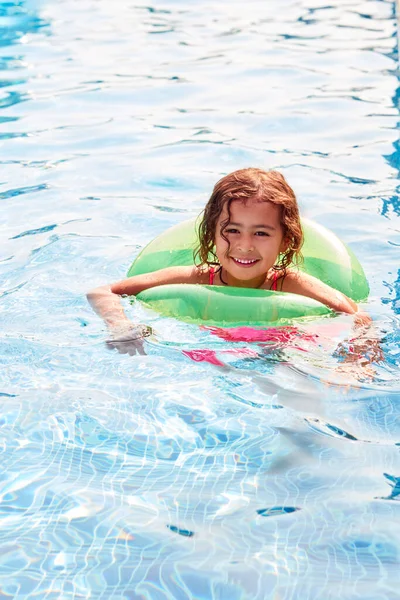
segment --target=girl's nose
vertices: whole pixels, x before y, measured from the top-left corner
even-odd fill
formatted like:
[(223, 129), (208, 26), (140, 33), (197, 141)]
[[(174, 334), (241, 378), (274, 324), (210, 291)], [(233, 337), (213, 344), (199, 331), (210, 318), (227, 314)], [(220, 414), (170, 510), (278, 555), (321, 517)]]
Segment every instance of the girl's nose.
[(245, 236), (241, 238), (241, 239), (238, 246), (238, 249), (243, 252), (249, 252), (254, 251), (254, 242), (252, 238), (250, 237)]

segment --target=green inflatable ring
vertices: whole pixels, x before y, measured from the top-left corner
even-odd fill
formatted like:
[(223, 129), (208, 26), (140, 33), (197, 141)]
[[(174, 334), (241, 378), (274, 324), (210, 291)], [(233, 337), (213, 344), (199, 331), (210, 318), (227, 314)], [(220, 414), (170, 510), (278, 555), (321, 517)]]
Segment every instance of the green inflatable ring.
[[(326, 306), (310, 298), (294, 294), (256, 289), (206, 285), (172, 284), (148, 289), (138, 294), (137, 298), (149, 307), (165, 316), (174, 317), (184, 321), (222, 326), (267, 326), (278, 322), (282, 324), (296, 318), (321, 316), (332, 313)], [(369, 291), (369, 287), (361, 265), (353, 253), (337, 236), (327, 229), (307, 219), (303, 219), (304, 243), (302, 250), (304, 260), (300, 269), (318, 278), (358, 302), (367, 298)], [(128, 277), (158, 270), (170, 266), (193, 265), (193, 251), (197, 243), (196, 220), (192, 219), (172, 227), (149, 243), (138, 256), (128, 271)]]

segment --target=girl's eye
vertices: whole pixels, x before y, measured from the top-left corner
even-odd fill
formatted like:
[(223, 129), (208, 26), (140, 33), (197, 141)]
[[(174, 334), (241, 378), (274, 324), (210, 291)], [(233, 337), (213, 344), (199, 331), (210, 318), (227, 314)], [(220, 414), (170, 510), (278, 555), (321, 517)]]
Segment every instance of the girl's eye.
[(269, 234), (267, 232), (263, 231), (260, 231), (256, 232), (256, 235), (259, 236), (269, 236)]
[(235, 233), (233, 234), (238, 233), (238, 230), (234, 228), (228, 228), (225, 230), (225, 234), (226, 233), (230, 234)]

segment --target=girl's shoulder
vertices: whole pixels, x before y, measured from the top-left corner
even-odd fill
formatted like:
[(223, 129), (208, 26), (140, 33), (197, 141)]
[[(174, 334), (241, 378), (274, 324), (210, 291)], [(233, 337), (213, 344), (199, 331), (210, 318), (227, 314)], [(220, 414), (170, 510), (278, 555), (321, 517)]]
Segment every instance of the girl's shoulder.
[(197, 283), (204, 285), (212, 284), (216, 273), (216, 268), (211, 265), (207, 264), (196, 266), (194, 268), (195, 272), (195, 276), (197, 279)]
[(288, 268), (279, 273), (278, 278), (282, 283), (282, 291), (291, 292), (295, 288), (300, 285), (301, 286), (310, 282), (310, 276), (306, 273), (294, 267)]

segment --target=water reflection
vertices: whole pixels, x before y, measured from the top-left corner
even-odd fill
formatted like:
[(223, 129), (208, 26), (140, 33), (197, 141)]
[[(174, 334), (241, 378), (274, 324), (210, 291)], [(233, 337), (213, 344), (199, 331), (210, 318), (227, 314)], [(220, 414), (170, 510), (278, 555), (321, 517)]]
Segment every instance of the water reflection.
[[(21, 45), (27, 35), (49, 32), (49, 23), (37, 14), (37, 6), (33, 6), (31, 2), (22, 0), (17, 3), (0, 1), (0, 110), (6, 110), (28, 100), (30, 96), (26, 89), (8, 89), (17, 86), (21, 86), (28, 83), (29, 79), (25, 74), (26, 66)], [(24, 131), (12, 131), (6, 130), (3, 134), (0, 130), (0, 141), (22, 138), (26, 138), (28, 134)], [(7, 114), (0, 116), (0, 126), (18, 121), (21, 117)]]
[[(16, 3), (8, 1), (4, 1), (0, 2), (0, 47), (10, 46), (19, 43), (24, 35), (37, 33), (41, 30), (45, 30), (49, 24), (36, 13), (37, 7), (33, 7), (31, 2), (20, 1)], [(11, 57), (0, 57), (0, 68), (12, 69), (18, 66), (19, 56)]]

